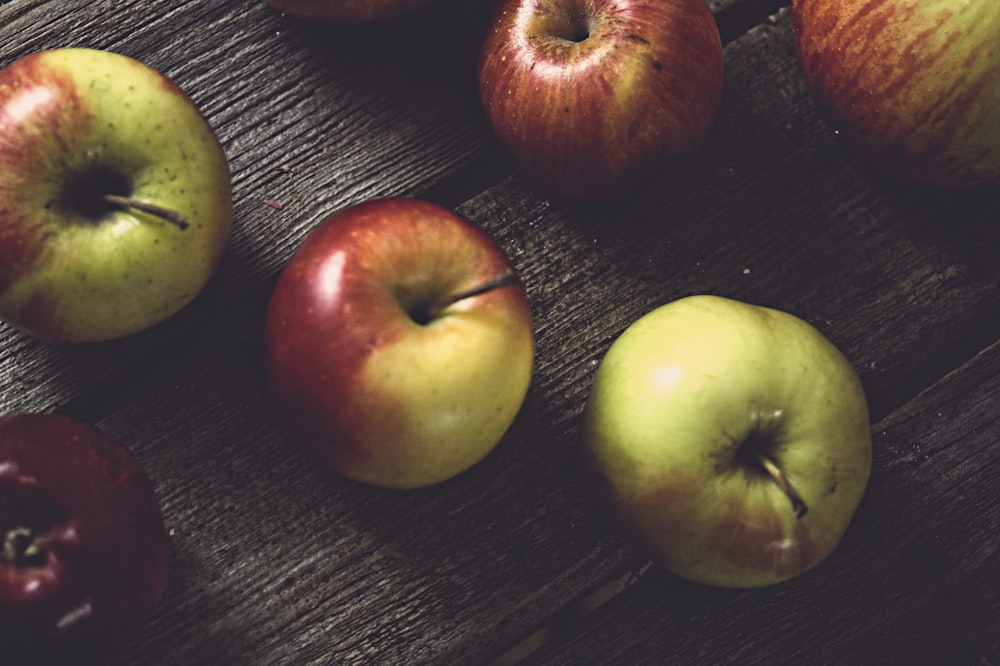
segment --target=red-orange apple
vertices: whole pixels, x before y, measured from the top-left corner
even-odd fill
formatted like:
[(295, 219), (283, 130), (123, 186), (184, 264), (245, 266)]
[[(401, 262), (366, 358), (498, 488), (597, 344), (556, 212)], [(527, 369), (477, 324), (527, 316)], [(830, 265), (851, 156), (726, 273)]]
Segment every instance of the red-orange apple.
[(350, 478), (385, 487), (412, 488), (433, 484), (457, 475), (481, 460), (498, 444), (519, 411), (529, 387), (534, 357), (534, 331), (525, 291), (506, 253), (481, 227), (443, 207), (416, 199), (392, 198), (360, 203), (335, 213), (308, 234), (282, 273), (269, 302), (266, 326), (267, 365), (276, 398), (306, 445), (329, 467)]
[(701, 145), (716, 116), (722, 90), (723, 56), (717, 26), (705, 0), (500, 0), (480, 55), (479, 84), (481, 101), (498, 139), (515, 157), (528, 174), (551, 190), (574, 198), (598, 200), (619, 197), (653, 171), (692, 153)]

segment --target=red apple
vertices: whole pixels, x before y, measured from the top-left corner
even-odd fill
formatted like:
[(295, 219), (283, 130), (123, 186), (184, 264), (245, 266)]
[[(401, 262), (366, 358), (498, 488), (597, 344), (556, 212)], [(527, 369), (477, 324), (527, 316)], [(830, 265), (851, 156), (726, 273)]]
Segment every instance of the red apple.
[(445, 208), (420, 200), (397, 198), (365, 202), (333, 214), (307, 236), (283, 272), (270, 299), (266, 325), (267, 365), (276, 398), (307, 446), (329, 467), (352, 479), (386, 487), (413, 488), (440, 482), (464, 471), (486, 456), (499, 442), (520, 409), (530, 383), (534, 352), (534, 330), (525, 292), (507, 255), (484, 230)]
[(883, 171), (918, 182), (956, 188), (1000, 186), (1000, 9), (994, 1), (960, 2), (946, 0), (792, 0), (792, 16), (795, 41), (805, 81), (821, 112), (859, 154)]
[(269, 5), (283, 12), (301, 18), (336, 23), (363, 23), (394, 18), (407, 14), (434, 1), (432, 0), (263, 0)]
[(482, 48), (479, 66), (481, 101), (499, 140), (510, 150), (528, 174), (552, 190), (574, 198), (598, 200), (618, 197), (650, 172), (697, 150), (713, 123), (722, 94), (723, 56), (717, 26), (705, 0), (501, 0)]
[(51, 414), (23, 414), (0, 417), (0, 537), (3, 541), (0, 556), (0, 657), (4, 663), (75, 663), (109, 651), (133, 637), (157, 609), (164, 592), (169, 564), (169, 542), (152, 484), (137, 460), (122, 444), (103, 431), (70, 418)]

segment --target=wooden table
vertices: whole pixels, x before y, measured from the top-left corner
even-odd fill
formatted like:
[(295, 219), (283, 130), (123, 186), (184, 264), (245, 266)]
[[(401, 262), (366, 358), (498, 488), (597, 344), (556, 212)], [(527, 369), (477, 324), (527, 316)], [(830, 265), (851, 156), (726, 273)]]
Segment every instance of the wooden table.
[[(405, 22), (344, 30), (292, 20), (254, 0), (6, 0), (0, 3), (0, 66), (44, 47), (87, 46), (130, 54), (169, 75), (193, 97), (217, 131), (232, 163), (235, 205), (235, 236), (215, 280), (195, 303), (162, 325), (124, 340), (83, 346), (48, 344), (0, 327), (0, 412), (57, 411), (100, 425), (128, 444), (154, 479), (172, 539), (172, 571), (163, 609), (141, 637), (115, 660), (115, 665), (371, 664), (779, 664), (1000, 664), (1000, 194), (946, 194), (888, 181), (864, 170), (817, 114), (796, 67), (787, 0), (713, 0), (726, 48), (725, 98), (708, 142), (684, 172), (617, 206), (583, 208), (561, 200), (525, 178), (496, 144), (477, 101), (474, 64), (488, 0), (450, 0)], [(827, 562), (795, 580), (760, 590), (727, 590), (691, 584), (656, 569), (605, 517), (578, 473), (578, 419), (600, 358), (624, 327), (653, 307), (691, 293), (715, 293), (789, 310), (816, 325), (855, 362), (871, 402), (875, 465), (868, 491), (845, 539)], [(299, 241), (324, 216), (348, 204), (387, 195), (415, 195), (457, 209), (496, 236), (523, 274), (536, 321), (538, 352), (533, 384), (521, 413), (501, 445), (484, 462), (454, 480), (416, 492), (387, 491), (342, 480), (320, 468), (301, 448), (270, 400), (262, 369), (262, 316), (275, 279)]]

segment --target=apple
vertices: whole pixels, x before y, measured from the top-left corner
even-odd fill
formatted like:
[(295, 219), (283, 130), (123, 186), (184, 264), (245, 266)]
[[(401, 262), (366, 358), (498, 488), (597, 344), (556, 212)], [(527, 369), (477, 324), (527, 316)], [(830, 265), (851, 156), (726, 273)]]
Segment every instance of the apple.
[(482, 105), (497, 137), (530, 176), (549, 189), (572, 198), (598, 201), (619, 198), (662, 168), (679, 162), (699, 148), (714, 121), (720, 101), (723, 77), (723, 56), (719, 32), (705, 0), (501, 0), (492, 19), (479, 59), (479, 88)]
[(399, 197), (367, 201), (335, 212), (309, 233), (282, 272), (269, 302), (266, 319), (266, 351), (268, 372), (276, 399), (307, 447), (328, 467), (351, 479), (389, 488), (414, 488), (434, 484), (460, 474), (486, 456), (501, 440), (524, 402), (531, 378), (535, 345), (532, 318), (523, 285), (507, 255), (483, 229), (446, 208), (422, 200)]
[(435, 0), (263, 0), (270, 6), (290, 15), (305, 19), (336, 23), (357, 24), (396, 18), (410, 13), (434, 1)]
[(593, 475), (598, 495), (627, 532), (646, 548), (656, 563), (684, 579), (725, 587), (756, 587), (780, 582), (801, 574), (826, 558), (840, 541), (866, 488), (871, 466), (871, 433), (866, 397), (854, 368), (836, 347), (808, 323), (788, 313), (717, 296), (697, 295), (676, 300), (639, 317), (611, 346), (598, 369), (584, 409), (581, 433), (588, 473)]
[(224, 253), (233, 226), (229, 165), (217, 138), (195, 105), (177, 86), (155, 70), (127, 56), (99, 50), (70, 48), (44, 51), (21, 58), (0, 71), (0, 319), (28, 333), (47, 340), (77, 342), (115, 339), (144, 329), (176, 313), (203, 289)]
[(844, 136), (851, 148), (881, 171), (908, 180), (941, 187), (965, 189), (1000, 186), (1000, 48), (1000, 12), (994, 2), (961, 2), (942, 0), (793, 0), (791, 7), (795, 44), (807, 87), (830, 124)]
[(0, 416), (0, 640), (4, 663), (83, 663), (99, 655), (105, 655), (130, 640), (155, 613), (164, 593), (169, 568), (169, 541), (151, 481), (130, 451), (109, 433), (71, 418), (52, 414), (35, 413)]

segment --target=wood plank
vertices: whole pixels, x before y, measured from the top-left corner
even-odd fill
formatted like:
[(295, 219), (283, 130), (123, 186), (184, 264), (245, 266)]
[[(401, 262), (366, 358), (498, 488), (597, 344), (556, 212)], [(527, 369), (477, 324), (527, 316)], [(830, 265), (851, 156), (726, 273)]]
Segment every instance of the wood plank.
[[(269, 663), (296, 655), (296, 660), (477, 663), (499, 654), (578, 596), (645, 559), (605, 521), (576, 474), (576, 421), (598, 361), (617, 332), (651, 307), (690, 292), (715, 292), (790, 309), (816, 323), (857, 362), (875, 398), (931, 360), (945, 342), (996, 312), (995, 276), (979, 269), (978, 258), (926, 231), (951, 219), (951, 205), (926, 199), (917, 207), (903, 203), (914, 191), (885, 185), (859, 169), (816, 115), (797, 78), (786, 16), (730, 45), (726, 103), (710, 145), (689, 170), (620, 208), (585, 209), (554, 199), (516, 175), (460, 208), (501, 240), (523, 272), (537, 320), (540, 351), (536, 379), (522, 415), (499, 449), (481, 465), (448, 484), (412, 493), (395, 493), (349, 484), (326, 475), (300, 452), (267, 398), (254, 330), (228, 348), (165, 373), (155, 385), (101, 423), (132, 444), (159, 484), (173, 530), (176, 568), (166, 606), (144, 641), (122, 656), (120, 663), (187, 663), (196, 660)], [(969, 203), (968, 241), (975, 239), (990, 213)], [(713, 608), (727, 593), (698, 590), (693, 607)], [(816, 604), (825, 590), (806, 586), (802, 598)]]
[[(142, 53), (192, 90), (222, 134), (236, 167), (238, 226), (233, 249), (209, 293), (174, 321), (128, 340), (79, 348), (36, 343), (8, 330), (0, 334), (0, 412), (56, 407), (91, 416), (131, 445), (156, 482), (172, 533), (174, 568), (164, 609), (142, 640), (119, 657), (118, 664), (327, 662), (477, 663), (499, 654), (581, 595), (645, 559), (602, 518), (576, 473), (576, 422), (597, 363), (615, 335), (649, 308), (687, 293), (715, 292), (792, 310), (819, 326), (855, 360), (882, 415), (978, 349), (1000, 306), (996, 270), (996, 197), (950, 197), (884, 182), (859, 168), (816, 114), (798, 79), (786, 13), (727, 46), (726, 100), (709, 143), (690, 167), (622, 206), (584, 209), (554, 198), (515, 174), (460, 208), (499, 239), (524, 274), (538, 327), (539, 357), (534, 386), (515, 426), (495, 454), (471, 472), (441, 486), (411, 493), (388, 492), (341, 481), (322, 471), (301, 451), (270, 402), (260, 368), (259, 328), (271, 282), (296, 242), (325, 211), (361, 197), (430, 191), (494, 159), (495, 151), (469, 86), (468, 71), (438, 27), (431, 52), (420, 55), (424, 37), (401, 31), (409, 46), (366, 41), (365, 36), (300, 24), (250, 3), (122, 5), (110, 36), (99, 3), (79, 3), (54, 15), (44, 2), (18, 0), (0, 9), (0, 36), (26, 50), (74, 41)], [(693, 607), (712, 608), (719, 596), (701, 590)], [(825, 589), (807, 588), (801, 604), (822, 602)], [(261, 205), (263, 197), (287, 203), (281, 212)], [(725, 645), (736, 650), (741, 635), (735, 630)]]
[(874, 426), (875, 452), (872, 481), (846, 538), (826, 563), (792, 581), (761, 590), (724, 590), (695, 585), (654, 569), (569, 634), (544, 645), (526, 664), (680, 663), (971, 664), (996, 663), (1000, 657), (1000, 505), (996, 493), (1000, 464), (1000, 346), (998, 342)]

